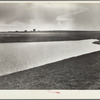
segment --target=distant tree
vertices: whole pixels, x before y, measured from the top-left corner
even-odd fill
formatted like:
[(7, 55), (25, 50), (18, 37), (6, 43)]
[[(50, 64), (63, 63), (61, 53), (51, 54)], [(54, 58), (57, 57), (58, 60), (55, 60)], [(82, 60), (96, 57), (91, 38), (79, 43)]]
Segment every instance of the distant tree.
[(27, 30), (23, 31), (26, 32), (27, 32)]
[(35, 30), (37, 29), (33, 29), (33, 32), (37, 31)]

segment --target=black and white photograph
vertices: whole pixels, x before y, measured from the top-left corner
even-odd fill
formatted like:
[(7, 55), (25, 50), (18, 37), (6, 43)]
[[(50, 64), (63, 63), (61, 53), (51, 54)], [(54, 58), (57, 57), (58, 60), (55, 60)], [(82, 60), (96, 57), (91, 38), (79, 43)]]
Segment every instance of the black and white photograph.
[(70, 3), (67, 2), (63, 3), (51, 2), (34, 3), (36, 2), (28, 3), (15, 3), (0, 3), (0, 90), (99, 90), (100, 88), (100, 3)]

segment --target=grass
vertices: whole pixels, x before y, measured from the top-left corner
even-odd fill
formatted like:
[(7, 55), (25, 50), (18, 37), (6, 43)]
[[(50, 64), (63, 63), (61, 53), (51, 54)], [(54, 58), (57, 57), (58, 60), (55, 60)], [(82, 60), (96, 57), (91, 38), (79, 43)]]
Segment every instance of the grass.
[(96, 52), (80, 56), (67, 59), (53, 63), (38, 67), (23, 71), (17, 72), (12, 74), (6, 75), (0, 77), (0, 89), (71, 89), (81, 90), (88, 89), (100, 89), (100, 84), (97, 83), (100, 81), (100, 51), (99, 51), (97, 52)]

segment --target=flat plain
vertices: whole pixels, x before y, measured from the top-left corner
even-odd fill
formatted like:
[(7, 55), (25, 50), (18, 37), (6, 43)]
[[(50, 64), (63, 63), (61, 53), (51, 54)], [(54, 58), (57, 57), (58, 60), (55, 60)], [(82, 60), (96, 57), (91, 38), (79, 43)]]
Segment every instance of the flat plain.
[[(0, 89), (42, 89), (64, 89), (68, 90), (73, 89), (77, 90), (90, 89), (100, 89), (100, 51), (96, 51), (98, 52), (95, 52), (79, 56), (66, 59), (56, 62), (33, 68), (26, 70), (14, 73), (7, 75), (0, 76)], [(46, 42), (51, 41), (49, 42), (58, 41), (72, 41), (90, 39), (98, 39), (99, 42), (100, 36), (100, 31), (70, 31), (68, 32), (64, 31), (58, 32), (60, 31), (56, 31), (54, 32), (40, 32), (30, 33), (32, 32), (26, 33), (0, 33), (0, 42), (3, 43), (23, 42)], [(95, 44), (98, 45), (99, 45), (99, 43)], [(94, 43), (96, 43), (95, 41)]]

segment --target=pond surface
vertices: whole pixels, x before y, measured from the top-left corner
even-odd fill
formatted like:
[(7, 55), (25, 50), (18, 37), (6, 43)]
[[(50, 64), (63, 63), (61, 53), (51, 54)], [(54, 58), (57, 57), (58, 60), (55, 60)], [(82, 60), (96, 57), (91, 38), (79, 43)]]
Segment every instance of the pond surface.
[(89, 39), (89, 40), (71, 41), (65, 41), (47, 42), (37, 42), (19, 43), (0, 43), (0, 75), (3, 75), (15, 72), (20, 71), (27, 69), (28, 69), (42, 65), (58, 61), (80, 55), (86, 54), (97, 51), (100, 51), (100, 45), (94, 44), (93, 43), (93, 42), (98, 40), (94, 39)]

